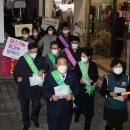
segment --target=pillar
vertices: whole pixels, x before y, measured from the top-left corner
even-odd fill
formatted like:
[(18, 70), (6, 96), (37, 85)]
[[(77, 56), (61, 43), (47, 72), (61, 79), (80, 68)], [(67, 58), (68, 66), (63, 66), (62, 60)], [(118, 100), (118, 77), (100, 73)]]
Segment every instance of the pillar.
[(0, 10), (1, 8), (0, 15), (0, 43), (4, 43), (4, 1), (2, 0), (0, 0)]
[(89, 25), (90, 17), (89, 12), (91, 0), (74, 0), (74, 24), (79, 22), (80, 20), (83, 24), (80, 25), (82, 26), (84, 24), (87, 28), (85, 29), (81, 27), (82, 28), (78, 28), (78, 26), (76, 26), (75, 25), (73, 34), (76, 35), (78, 34), (76, 33), (80, 33), (81, 37), (80, 38), (82, 39), (81, 41), (80, 47), (81, 46), (85, 46), (84, 43), (82, 36), (84, 33), (85, 35), (88, 34), (89, 30)]
[(53, 4), (53, 0), (45, 0), (45, 17), (51, 17), (52, 15)]

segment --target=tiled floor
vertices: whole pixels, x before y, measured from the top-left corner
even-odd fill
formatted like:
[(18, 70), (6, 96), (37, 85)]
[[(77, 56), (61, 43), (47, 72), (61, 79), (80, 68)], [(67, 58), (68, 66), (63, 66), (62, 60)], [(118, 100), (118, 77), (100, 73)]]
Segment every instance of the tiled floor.
[[(16, 90), (16, 86), (13, 80), (0, 80), (0, 130), (22, 130), (22, 125), (20, 109), (19, 100), (17, 99)], [(95, 117), (94, 117), (92, 125), (91, 130), (104, 130), (104, 127), (105, 123), (102, 118), (103, 112), (103, 100), (104, 100), (100, 95), (98, 91), (96, 92), (95, 105)], [(42, 101), (42, 105), (40, 117), (40, 128), (38, 129), (36, 129), (32, 124), (29, 130), (48, 130), (47, 124), (46, 121), (46, 103), (43, 99)], [(71, 129), (69, 130), (83, 130), (84, 121), (84, 117), (82, 115), (79, 123), (74, 123), (72, 120)], [(124, 129), (125, 130), (129, 130), (130, 126), (130, 120), (125, 124)], [(130, 107), (130, 101), (129, 103), (129, 109)], [(129, 110), (129, 115), (130, 113), (130, 108)]]
[[(16, 90), (16, 85), (13, 80), (7, 80), (11, 78), (10, 77), (5, 80), (2, 78), (0, 78), (0, 130), (22, 130), (22, 125), (20, 108), (19, 101), (17, 97)], [(103, 113), (103, 104), (104, 100), (100, 95), (98, 91), (97, 92), (96, 90), (95, 105), (95, 116), (93, 119), (91, 130), (104, 130), (105, 122), (102, 117)], [(111, 59), (96, 55), (93, 59), (98, 65), (99, 67), (99, 73), (101, 80), (110, 70), (110, 63), (112, 59)], [(40, 122), (40, 128), (36, 129), (32, 124), (29, 130), (48, 130), (46, 119), (46, 103), (42, 98), (42, 105), (39, 122)], [(84, 122), (84, 118), (82, 115), (79, 123), (74, 123), (72, 119), (71, 129), (69, 130), (83, 130)], [(128, 122), (124, 124), (124, 130), (130, 130), (130, 119), (129, 120)], [(130, 100), (128, 103), (129, 117), (130, 118)], [(100, 80), (99, 79), (98, 83), (100, 87), (100, 85), (102, 81)], [(74, 120), (74, 117), (73, 118)]]

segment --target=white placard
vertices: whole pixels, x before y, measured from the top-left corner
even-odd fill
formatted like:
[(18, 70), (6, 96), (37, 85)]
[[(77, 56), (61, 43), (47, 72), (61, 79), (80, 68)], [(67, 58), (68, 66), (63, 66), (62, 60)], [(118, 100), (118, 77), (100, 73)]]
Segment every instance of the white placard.
[(4, 7), (3, 9), (4, 5), (3, 0), (0, 0), (0, 43), (4, 43)]
[(51, 18), (43, 18), (42, 25), (42, 27), (45, 31), (49, 25), (50, 27), (51, 25), (55, 27), (56, 30), (58, 30), (59, 23), (59, 19)]
[(27, 53), (28, 49), (28, 42), (24, 42), (24, 41), (9, 37), (8, 36), (7, 42), (5, 48), (3, 52), (3, 56), (10, 57), (10, 58), (18, 60), (18, 59), (26, 53)]
[(61, 85), (63, 86), (58, 86), (54, 87), (55, 95), (60, 96), (58, 97), (63, 97), (64, 95), (68, 95), (70, 90), (69, 85)]
[[(115, 87), (114, 90), (115, 93), (121, 93), (126, 92), (126, 89), (124, 88)], [(124, 97), (122, 96), (115, 96), (117, 97), (113, 97), (113, 99), (120, 101), (124, 101)]]
[(29, 77), (30, 82), (30, 86), (42, 85), (44, 80), (44, 75), (43, 77), (39, 77), (37, 74), (33, 74), (33, 76), (31, 77)]

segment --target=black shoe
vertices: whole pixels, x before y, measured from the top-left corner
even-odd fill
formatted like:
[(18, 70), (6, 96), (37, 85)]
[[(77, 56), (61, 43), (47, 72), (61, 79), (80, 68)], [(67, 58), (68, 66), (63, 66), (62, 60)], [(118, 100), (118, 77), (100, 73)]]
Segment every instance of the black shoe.
[(74, 122), (75, 120), (75, 123), (79, 122), (79, 118), (75, 118)]
[(23, 129), (24, 130), (28, 130), (28, 126), (24, 126)]
[(39, 128), (39, 122), (37, 121), (33, 121), (34, 126), (37, 128)]

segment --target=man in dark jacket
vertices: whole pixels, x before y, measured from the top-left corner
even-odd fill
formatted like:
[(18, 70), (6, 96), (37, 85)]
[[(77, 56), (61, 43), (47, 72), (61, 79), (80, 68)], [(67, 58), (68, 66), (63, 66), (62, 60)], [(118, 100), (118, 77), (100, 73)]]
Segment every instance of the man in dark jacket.
[[(32, 77), (35, 72), (35, 76), (36, 74), (38, 78), (43, 77), (47, 70), (47, 67), (43, 60), (43, 58), (37, 55), (37, 52), (38, 48), (37, 44), (33, 43), (29, 43), (28, 48), (28, 53), (21, 57), (18, 61), (15, 67), (14, 72), (14, 78), (18, 86), (18, 95), (20, 102), (22, 115), (22, 119), (24, 126), (23, 130), (28, 130), (28, 129), (30, 126), (29, 106), (30, 98), (32, 102), (32, 106), (31, 119), (33, 122), (35, 126), (35, 127), (39, 127), (38, 119), (40, 111), (41, 103), (40, 105), (41, 93), (41, 86), (37, 85), (31, 85), (30, 77)], [(30, 64), (31, 62), (31, 66)]]
[[(79, 93), (79, 82), (77, 79), (77, 78), (76, 74), (71, 71), (67, 70), (68, 66), (68, 62), (66, 57), (62, 56), (59, 56), (56, 60), (56, 67), (57, 69), (51, 72), (46, 75), (45, 80), (43, 86), (43, 92), (44, 96), (46, 96), (48, 100), (47, 105), (47, 114), (49, 130), (69, 130), (70, 127), (73, 110), (73, 99), (76, 98)], [(60, 91), (56, 91), (59, 87)], [(61, 91), (64, 89), (66, 91)], [(68, 85), (68, 89), (67, 91), (67, 87)], [(68, 93), (63, 93), (66, 92)]]

